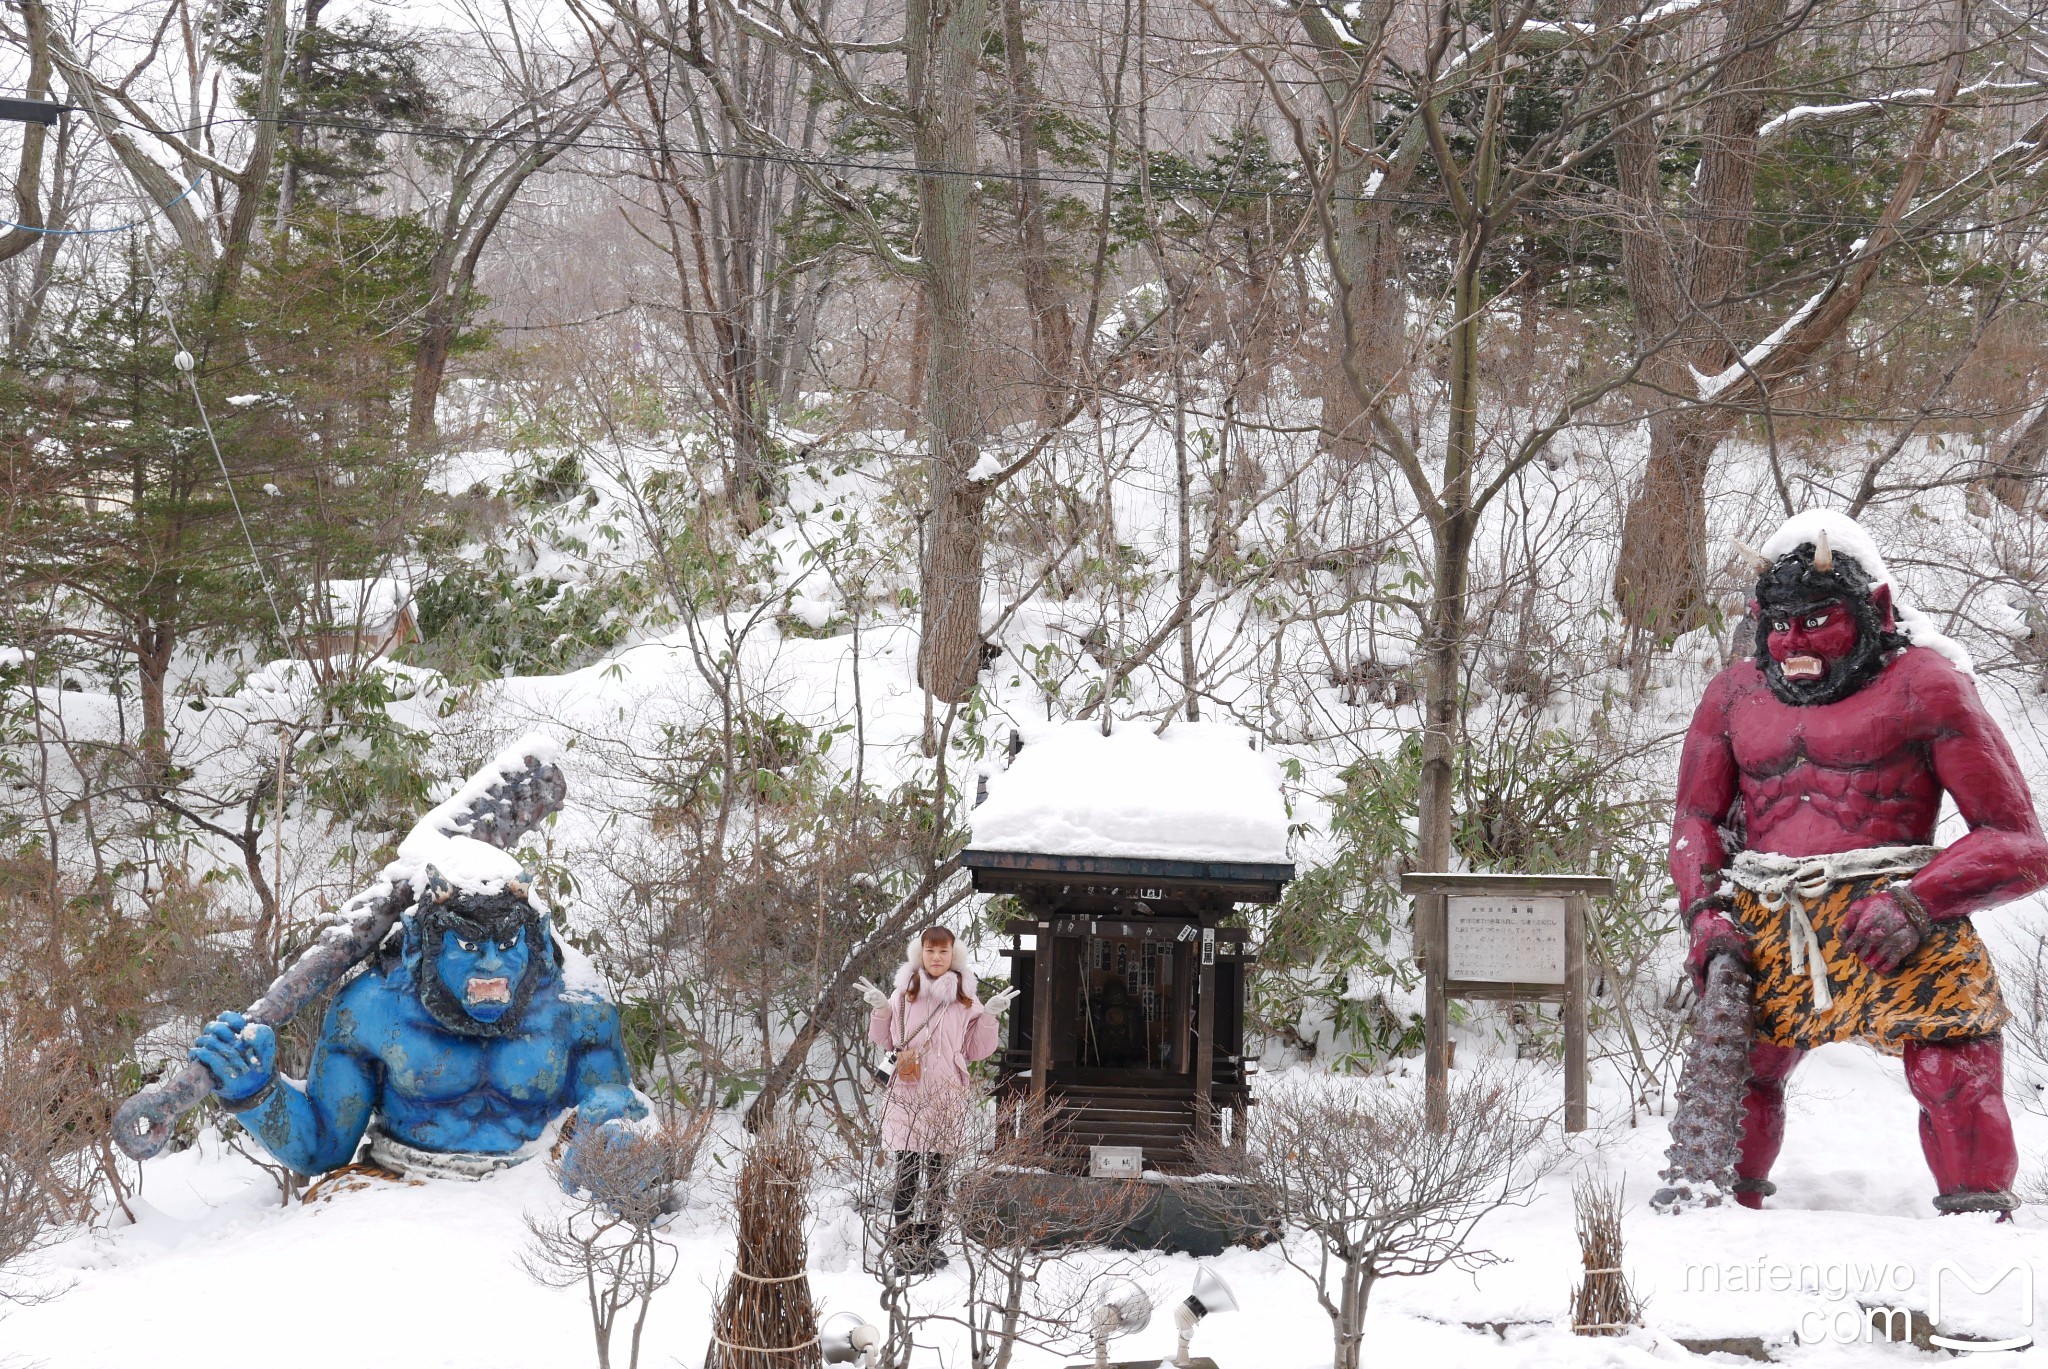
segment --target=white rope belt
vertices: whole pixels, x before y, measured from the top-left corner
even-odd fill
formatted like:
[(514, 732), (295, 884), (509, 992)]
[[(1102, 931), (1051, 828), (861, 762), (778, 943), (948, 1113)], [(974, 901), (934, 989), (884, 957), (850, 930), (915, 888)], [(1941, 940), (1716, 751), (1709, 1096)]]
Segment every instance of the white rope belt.
[(523, 1162), (531, 1153), (526, 1148), (510, 1153), (440, 1152), (429, 1151), (404, 1143), (378, 1127), (370, 1128), (369, 1158), (374, 1164), (411, 1176), (474, 1182)]
[(1733, 883), (1754, 895), (1767, 911), (1786, 915), (1791, 969), (1794, 975), (1807, 974), (1812, 985), (1812, 1012), (1825, 1012), (1833, 1002), (1817, 935), (1809, 916), (1809, 908), (1838, 885), (1885, 876), (1910, 875), (1925, 867), (1939, 851), (1934, 846), (1882, 846), (1807, 858), (1744, 850), (1736, 855), (1730, 874)]

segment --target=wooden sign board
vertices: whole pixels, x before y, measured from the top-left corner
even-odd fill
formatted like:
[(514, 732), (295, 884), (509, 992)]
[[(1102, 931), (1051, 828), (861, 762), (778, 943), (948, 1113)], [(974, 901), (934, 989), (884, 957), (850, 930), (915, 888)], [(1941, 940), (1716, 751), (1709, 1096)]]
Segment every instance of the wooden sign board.
[(1484, 989), (1505, 986), (1560, 993), (1566, 985), (1568, 899), (1559, 895), (1447, 895), (1448, 982), (1455, 997), (1462, 983)]
[(1560, 1002), (1565, 1041), (1564, 1080), (1566, 1131), (1583, 1131), (1587, 1125), (1587, 1002), (1585, 960), (1585, 918), (1589, 899), (1612, 894), (1612, 880), (1603, 876), (1424, 873), (1403, 875), (1402, 891), (1416, 897), (1415, 938), (1425, 968), (1425, 1062), (1433, 1117), (1443, 1118), (1448, 1099), (1449, 999), (1554, 1000)]

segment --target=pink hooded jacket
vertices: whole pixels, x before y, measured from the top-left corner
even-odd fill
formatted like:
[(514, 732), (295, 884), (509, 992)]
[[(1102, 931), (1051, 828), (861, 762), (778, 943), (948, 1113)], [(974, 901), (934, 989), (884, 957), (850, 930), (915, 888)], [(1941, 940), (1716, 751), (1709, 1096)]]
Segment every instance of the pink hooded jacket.
[[(922, 1075), (915, 1085), (892, 1079), (882, 1118), (881, 1139), (884, 1149), (955, 1153), (965, 1148), (974, 1095), (966, 1065), (990, 1057), (998, 1043), (997, 1021), (976, 998), (971, 1007), (959, 1004), (959, 988), (975, 999), (976, 977), (961, 963), (960, 946), (955, 946), (955, 968), (935, 980), (922, 974), (921, 935), (912, 939), (888, 1004), (873, 1011), (869, 1036), (882, 1049), (900, 1051), (907, 1044), (919, 1054)], [(914, 976), (921, 980), (917, 1000), (908, 1002), (904, 995)]]

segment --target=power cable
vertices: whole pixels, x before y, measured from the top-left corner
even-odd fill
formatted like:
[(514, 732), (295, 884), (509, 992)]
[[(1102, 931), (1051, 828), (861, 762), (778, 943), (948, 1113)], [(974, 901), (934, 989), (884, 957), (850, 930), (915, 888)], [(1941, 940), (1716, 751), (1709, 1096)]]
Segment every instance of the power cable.
[[(230, 125), (265, 123), (337, 131), (375, 133), (433, 140), (496, 139), (513, 146), (563, 146), (595, 151), (646, 153), (645, 144), (543, 133), (526, 135), (473, 127), (401, 124), (294, 113), (275, 112), (220, 117), (178, 128), (158, 129), (133, 119), (107, 114), (106, 120), (149, 133), (186, 135)], [(891, 175), (970, 179), (977, 182), (1038, 183), (1096, 189), (1108, 193), (1135, 189), (1135, 183), (1101, 172), (1044, 170), (1031, 174), (1000, 169), (923, 169), (903, 162), (748, 149), (683, 146), (671, 146), (674, 153), (700, 158)], [(1154, 170), (1150, 179), (1168, 194), (1198, 194), (1305, 200), (1319, 196), (1314, 190), (1288, 186), (1252, 187), (1207, 179), (1191, 180)], [(1716, 221), (1846, 228), (1851, 222), (1842, 216), (1759, 209), (1749, 213), (1713, 214), (1687, 210), (1673, 215), (1690, 222)], [(1353, 194), (1333, 191), (1321, 197), (1333, 203), (1370, 203), (1439, 210), (1448, 206), (1447, 197), (1406, 192)], [(1605, 216), (1597, 212), (1562, 214), (1532, 208), (1523, 217), (1551, 223), (1587, 222)], [(1985, 224), (1936, 230), (1942, 236), (1979, 231)], [(1839, 160), (1814, 153), (1814, 161)]]
[[(0, 220), (0, 228), (51, 236), (86, 236), (119, 233), (147, 226), (157, 216), (153, 214), (149, 218), (113, 227), (81, 229), (46, 228)], [(156, 210), (158, 214), (165, 213), (195, 192), (205, 177), (202, 172), (183, 192)]]
[[(255, 570), (279, 631), (281, 645), (289, 646), (290, 634), (283, 621), (276, 595), (255, 543), (229, 472), (197, 380), (196, 360), (179, 333), (173, 312), (167, 302), (162, 315), (176, 349), (173, 365), (182, 375), (195, 403), (206, 439), (213, 454)], [(169, 300), (148, 247), (144, 245), (140, 254), (158, 299)]]

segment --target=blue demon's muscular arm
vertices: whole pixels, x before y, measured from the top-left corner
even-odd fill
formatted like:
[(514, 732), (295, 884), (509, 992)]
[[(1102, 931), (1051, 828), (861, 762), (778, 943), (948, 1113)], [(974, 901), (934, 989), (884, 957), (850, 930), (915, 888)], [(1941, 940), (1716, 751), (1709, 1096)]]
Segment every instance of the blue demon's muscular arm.
[(200, 1035), (189, 1055), (209, 1066), (221, 1101), (274, 1158), (300, 1174), (320, 1174), (350, 1161), (375, 1109), (382, 1064), (357, 1044), (354, 1035), (356, 1013), (361, 1007), (360, 979), (340, 996), (329, 1010), (303, 1087), (276, 1074), (276, 1037), (269, 1026), (248, 1023), (239, 1013), (223, 1013)]
[(646, 1105), (632, 1088), (618, 1011), (613, 1004), (591, 1000), (578, 1005), (577, 1051), (572, 1061), (571, 1086), (581, 1123), (596, 1124), (614, 1120), (636, 1120), (647, 1115)]
[[(658, 1176), (658, 1153), (624, 1124), (647, 1116), (646, 1104), (632, 1088), (617, 1009), (608, 1003), (588, 999), (573, 1005), (576, 1047), (568, 1083), (577, 1108), (577, 1127), (562, 1160), (559, 1177), (563, 1189), (572, 1193), (585, 1189), (604, 1194), (603, 1200), (615, 1207), (623, 1198), (621, 1187), (647, 1193), (652, 1185), (655, 1204), (666, 1207), (667, 1183)], [(635, 1155), (657, 1156), (651, 1163), (635, 1162)]]

